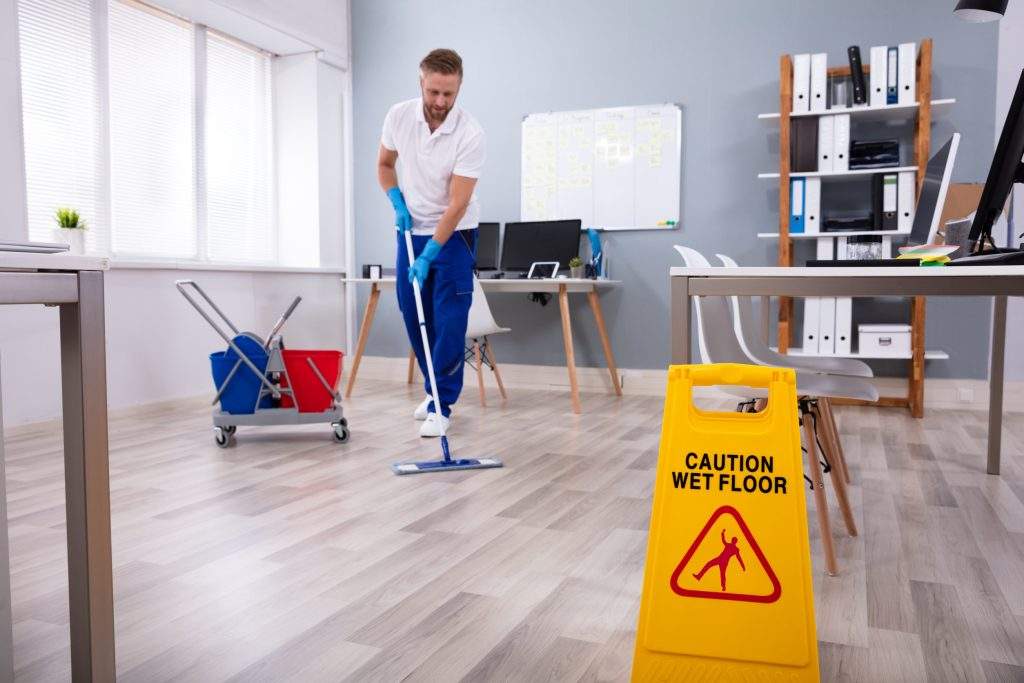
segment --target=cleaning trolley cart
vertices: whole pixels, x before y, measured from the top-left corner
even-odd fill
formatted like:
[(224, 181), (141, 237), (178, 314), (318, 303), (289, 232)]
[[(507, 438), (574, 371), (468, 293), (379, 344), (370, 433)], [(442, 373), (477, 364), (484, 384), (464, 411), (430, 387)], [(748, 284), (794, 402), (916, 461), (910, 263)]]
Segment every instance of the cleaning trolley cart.
[[(265, 340), (250, 332), (241, 332), (193, 280), (182, 280), (175, 283), (179, 291), (228, 345), (227, 350), (210, 354), (211, 368), (217, 393), (212, 404), (221, 404), (213, 412), (214, 436), (218, 446), (226, 448), (232, 445), (237, 426), (264, 426), (327, 423), (332, 427), (334, 440), (342, 444), (349, 439), (348, 423), (343, 414), (340, 394), (336, 389), (341, 373), (343, 352), (334, 350), (297, 350), (285, 348), (280, 331), (302, 299), (297, 296), (278, 320)], [(192, 294), (198, 294), (213, 313), (225, 323), (234, 336), (230, 336)]]

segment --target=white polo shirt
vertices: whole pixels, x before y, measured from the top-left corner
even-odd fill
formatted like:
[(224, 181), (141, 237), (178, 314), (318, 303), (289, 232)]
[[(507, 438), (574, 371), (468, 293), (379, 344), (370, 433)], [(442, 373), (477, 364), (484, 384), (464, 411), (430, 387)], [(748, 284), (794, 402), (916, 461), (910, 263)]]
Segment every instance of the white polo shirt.
[[(431, 235), (449, 203), (449, 186), (452, 174), (472, 178), (480, 178), (485, 156), (485, 136), (482, 128), (474, 118), (458, 106), (453, 107), (440, 127), (431, 133), (423, 111), (422, 99), (417, 98), (394, 105), (388, 112), (384, 122), (381, 143), (387, 149), (397, 151), (399, 184), (412, 218), (414, 234)], [(477, 227), (480, 215), (478, 203), (474, 192), (466, 211), (456, 227), (460, 230)]]

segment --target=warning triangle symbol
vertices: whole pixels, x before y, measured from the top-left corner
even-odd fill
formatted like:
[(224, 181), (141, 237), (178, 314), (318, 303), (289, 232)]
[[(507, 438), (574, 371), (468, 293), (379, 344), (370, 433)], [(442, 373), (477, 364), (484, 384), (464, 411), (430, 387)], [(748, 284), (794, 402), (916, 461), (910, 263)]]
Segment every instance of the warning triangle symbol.
[[(782, 590), (778, 578), (743, 518), (735, 508), (727, 505), (718, 508), (700, 531), (671, 576), (670, 584), (673, 591), (679, 596), (760, 603), (772, 603), (780, 598)], [(758, 566), (750, 566), (744, 556), (750, 557), (751, 552), (763, 573), (757, 571)], [(708, 534), (715, 527), (721, 527), (719, 539)], [(738, 539), (733, 534), (737, 529), (743, 540)], [(730, 528), (730, 536), (726, 536), (726, 527)]]

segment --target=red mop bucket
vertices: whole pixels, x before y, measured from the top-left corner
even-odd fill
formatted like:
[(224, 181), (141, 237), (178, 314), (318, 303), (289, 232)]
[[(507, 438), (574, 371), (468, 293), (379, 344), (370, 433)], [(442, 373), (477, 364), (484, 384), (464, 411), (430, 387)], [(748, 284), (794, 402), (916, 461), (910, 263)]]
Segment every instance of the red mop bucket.
[[(307, 413), (325, 412), (332, 407), (334, 399), (317, 376), (307, 359), (311, 359), (319, 372), (330, 386), (332, 392), (336, 392), (341, 375), (343, 352), (334, 350), (301, 350), (283, 349), (282, 354), (288, 379), (282, 378), (281, 385), (287, 387), (289, 380), (300, 412)], [(280, 405), (284, 408), (293, 406), (290, 396), (282, 395)]]

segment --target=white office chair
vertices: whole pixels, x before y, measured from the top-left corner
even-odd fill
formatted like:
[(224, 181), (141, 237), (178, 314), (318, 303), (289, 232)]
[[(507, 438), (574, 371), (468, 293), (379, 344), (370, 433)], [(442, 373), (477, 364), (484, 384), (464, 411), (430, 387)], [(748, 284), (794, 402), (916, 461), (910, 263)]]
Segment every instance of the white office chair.
[(483, 366), (487, 365), (494, 374), (502, 399), (508, 399), (489, 339), (490, 335), (511, 332), (510, 328), (502, 327), (496, 322), (490, 309), (483, 289), (478, 279), (474, 277), (471, 308), (468, 315), (466, 362), (476, 369), (481, 406), (486, 406), (486, 401), (483, 377)]
[[(867, 364), (856, 359), (832, 357), (803, 357), (782, 355), (771, 349), (758, 332), (753, 310), (753, 304), (750, 296), (731, 296), (734, 322), (737, 337), (745, 352), (758, 364), (787, 367), (817, 373), (869, 378), (873, 377), (873, 372)], [(735, 268), (739, 265), (731, 257), (721, 254), (716, 254), (726, 268)]]
[[(856, 377), (822, 374), (789, 365), (786, 357), (776, 354), (778, 363), (763, 363), (750, 356), (742, 345), (739, 332), (734, 325), (728, 297), (720, 296), (694, 296), (694, 306), (698, 329), (698, 345), (703, 363), (750, 363), (793, 368), (796, 372), (798, 401), (812, 476), (818, 520), (828, 574), (835, 575), (837, 568), (821, 467), (817, 454), (819, 420), (823, 442), (822, 452), (848, 532), (855, 536), (857, 532), (846, 490), (848, 475), (829, 407), (820, 398), (848, 398), (869, 401), (878, 400), (877, 390), (867, 380)], [(691, 248), (675, 245), (688, 268), (712, 268), (710, 264), (702, 254)], [(731, 387), (723, 387), (729, 394), (764, 399), (768, 394), (762, 390), (742, 391)]]

